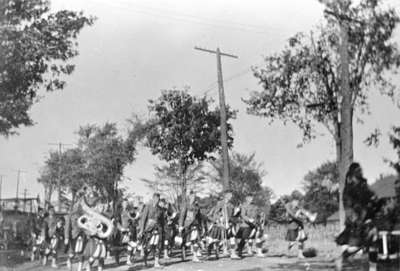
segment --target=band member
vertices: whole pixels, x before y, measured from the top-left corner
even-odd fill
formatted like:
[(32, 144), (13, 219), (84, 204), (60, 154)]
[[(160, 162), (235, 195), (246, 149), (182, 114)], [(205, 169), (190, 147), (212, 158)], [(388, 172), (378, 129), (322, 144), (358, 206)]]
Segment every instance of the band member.
[(132, 213), (128, 210), (128, 200), (124, 200), (122, 203), (122, 209), (120, 217), (120, 221), (117, 226), (121, 234), (121, 244), (126, 247), (127, 253), (128, 252), (126, 265), (132, 265), (132, 258), (136, 251), (137, 247), (136, 224), (136, 220), (138, 219), (138, 215), (136, 212)]
[(289, 242), (288, 249), (289, 251), (297, 242), (298, 246), (298, 258), (304, 258), (303, 252), (304, 244), (307, 239), (304, 229), (304, 224), (301, 218), (300, 208), (298, 200), (295, 199), (285, 204), (286, 214), (289, 219), (288, 223), (288, 228), (285, 240)]
[(201, 213), (199, 205), (194, 193), (191, 191), (185, 204), (183, 204), (179, 220), (179, 233), (185, 241), (183, 243), (189, 246), (193, 254), (192, 262), (200, 262), (199, 258), (201, 255), (200, 249), (201, 245), (201, 233), (205, 222)]
[(64, 244), (68, 247), (68, 251), (67, 268), (72, 271), (72, 260), (74, 257), (78, 257), (78, 266), (77, 270), (81, 271), (83, 266), (84, 256), (83, 254), (87, 241), (86, 235), (83, 230), (79, 227), (77, 222), (79, 218), (83, 215), (82, 204), (84, 194), (83, 194), (85, 190), (83, 190), (78, 193), (78, 199), (71, 207), (71, 209), (65, 220), (65, 235)]
[(266, 219), (265, 213), (261, 212), (260, 211), (257, 215), (256, 220), (256, 229), (255, 240), (256, 256), (259, 257), (265, 257), (265, 256), (262, 250), (262, 247), (267, 238), (267, 236), (264, 231), (264, 228), (266, 224), (265, 218)]
[(178, 234), (178, 221), (179, 217), (177, 212), (170, 202), (169, 204), (165, 199), (161, 199), (161, 205), (163, 209), (164, 213), (164, 221), (166, 221), (166, 225), (165, 223), (163, 238), (164, 242), (164, 259), (169, 259), (169, 252), (172, 248), (174, 246), (174, 242), (175, 238)]
[(56, 261), (57, 261), (57, 253), (60, 244), (63, 240), (64, 234), (63, 220), (56, 217), (54, 207), (50, 205), (49, 210), (49, 214), (47, 218), (46, 217), (47, 231), (46, 246), (43, 259), (43, 265), (45, 265), (49, 256), (51, 257), (52, 261), (51, 266), (54, 268), (58, 268)]
[[(216, 255), (218, 259), (218, 253), (220, 242), (223, 242), (223, 247), (227, 254), (233, 259), (237, 259), (239, 258), (236, 253), (236, 225), (234, 217), (233, 218), (234, 206), (230, 202), (232, 198), (232, 192), (227, 192), (224, 196), (222, 200), (218, 201), (214, 208), (210, 210), (209, 216), (212, 221), (208, 230), (209, 241), (208, 242), (208, 255), (210, 255), (213, 248), (215, 249)], [(226, 209), (226, 215), (225, 212), (225, 207)]]
[(140, 219), (139, 230), (138, 236), (141, 241), (144, 253), (145, 261), (146, 261), (148, 253), (152, 251), (154, 255), (154, 267), (161, 267), (159, 260), (160, 255), (160, 251), (162, 244), (161, 239), (161, 235), (163, 231), (163, 209), (159, 206), (160, 196), (158, 193), (155, 193), (152, 199), (149, 203), (145, 205), (143, 212)]
[(45, 220), (45, 213), (43, 208), (39, 207), (38, 210), (37, 214), (31, 221), (31, 225), (32, 233), (31, 231), (32, 241), (31, 261), (34, 261), (37, 255), (39, 254), (41, 245), (45, 240), (45, 235), (43, 231)]
[(375, 194), (369, 188), (366, 180), (363, 176), (362, 167), (357, 163), (352, 163), (346, 175), (346, 180), (343, 195), (343, 202), (345, 210), (345, 229), (336, 239), (336, 243), (342, 246), (342, 254), (336, 261), (336, 267), (338, 270), (342, 270), (343, 261), (363, 248), (367, 247), (371, 244), (370, 233), (372, 220), (382, 206), (382, 202), (378, 200)]
[[(111, 230), (106, 227), (113, 227), (111, 222), (110, 225), (106, 226), (102, 224), (98, 225), (102, 227), (95, 232), (84, 231), (87, 237), (88, 241), (85, 247), (84, 254), (88, 259), (88, 263), (87, 270), (90, 271), (91, 268), (96, 260), (98, 261), (98, 270), (101, 271), (104, 266), (104, 262), (107, 255), (107, 248), (106, 243), (108, 236), (100, 236), (98, 232), (104, 233)], [(107, 204), (102, 204), (96, 192), (94, 187), (90, 187), (92, 188), (87, 188), (86, 196), (84, 198), (84, 203), (95, 212), (98, 214), (102, 214), (107, 208)]]
[(238, 256), (242, 258), (243, 249), (247, 242), (248, 251), (248, 255), (253, 255), (252, 248), (253, 242), (255, 238), (256, 234), (256, 225), (255, 220), (257, 213), (256, 207), (252, 204), (253, 200), (253, 196), (249, 195), (246, 196), (244, 204), (240, 208), (240, 213), (241, 223), (238, 231), (236, 237), (239, 240), (238, 245)]

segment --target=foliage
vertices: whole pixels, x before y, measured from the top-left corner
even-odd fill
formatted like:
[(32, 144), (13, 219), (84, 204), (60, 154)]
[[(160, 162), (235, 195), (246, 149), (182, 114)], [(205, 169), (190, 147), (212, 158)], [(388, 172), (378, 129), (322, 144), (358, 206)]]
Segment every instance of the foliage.
[[(267, 187), (263, 185), (263, 178), (266, 174), (266, 172), (263, 168), (263, 164), (255, 161), (255, 152), (249, 155), (232, 152), (229, 163), (230, 168), (229, 191), (231, 191), (233, 195), (233, 204), (238, 204), (243, 203), (247, 195), (253, 195), (255, 204), (259, 207), (268, 212), (269, 208), (270, 199), (272, 195), (272, 191)], [(221, 157), (217, 157), (219, 158), (210, 162), (212, 169), (209, 173), (206, 169), (203, 174), (214, 183), (218, 184), (221, 188), (223, 185), (223, 162)]]
[[(177, 164), (171, 163), (171, 164), (160, 166), (155, 166), (155, 179), (143, 179), (141, 180), (154, 192), (160, 193), (164, 197), (170, 202), (177, 206), (179, 205), (178, 200), (184, 192), (185, 186), (184, 188), (184, 184), (189, 191), (193, 191), (197, 194), (203, 191), (206, 180), (199, 173), (202, 167), (202, 163), (197, 163), (188, 167), (183, 177), (182, 178), (180, 168)], [(185, 180), (185, 184), (181, 181)]]
[(392, 146), (396, 152), (398, 158), (397, 161), (394, 161), (390, 162), (391, 166), (395, 169), (398, 175), (400, 176), (400, 127), (392, 127), (392, 131), (389, 138), (390, 142)]
[(304, 209), (314, 212), (318, 212), (318, 221), (325, 222), (328, 217), (338, 210), (339, 184), (339, 174), (336, 162), (325, 162), (316, 169), (307, 173), (303, 181), (305, 194), (304, 197)]
[[(51, 152), (49, 157), (46, 161), (38, 181), (46, 187), (50, 188), (50, 193), (60, 183), (63, 192), (71, 193), (74, 198), (77, 191), (86, 185), (95, 186), (105, 200), (117, 202), (117, 200), (122, 191), (117, 185), (122, 179), (124, 167), (133, 161), (136, 153), (136, 138), (132, 136), (124, 138), (118, 134), (116, 124), (112, 123), (107, 123), (103, 126), (91, 125), (83, 126), (78, 130), (79, 139), (77, 147), (69, 149), (61, 153), (57, 152)], [(136, 134), (132, 129), (131, 134)]]
[(33, 121), (29, 115), (29, 111), (33, 104), (39, 100), (39, 91), (43, 89), (50, 91), (61, 89), (65, 86), (64, 76), (73, 73), (74, 65), (67, 62), (78, 54), (76, 39), (82, 28), (93, 23), (93, 18), (84, 16), (82, 12), (78, 13), (73, 11), (63, 10), (54, 13), (50, 12), (50, 0), (0, 0), (0, 134), (7, 136), (17, 133), (15, 129), (22, 125), (26, 126), (32, 125)]
[[(279, 53), (265, 58), (265, 66), (254, 68), (254, 74), (262, 86), (263, 91), (255, 92), (245, 101), (248, 106), (248, 113), (265, 117), (271, 121), (280, 120), (284, 122), (292, 122), (302, 130), (305, 142), (316, 136), (316, 124), (324, 124), (335, 138), (339, 136), (335, 132), (339, 121), (338, 117), (339, 103), (341, 103), (340, 92), (340, 63), (339, 50), (340, 38), (336, 20), (326, 12), (325, 23), (310, 34), (299, 33), (290, 38), (286, 47)], [(399, 18), (394, 9), (383, 7), (382, 1), (372, 0), (363, 0), (358, 4), (353, 4), (344, 8), (339, 6), (341, 1), (332, 1), (327, 7), (332, 10), (343, 12), (349, 23), (348, 31), (350, 74), (351, 105), (361, 112), (368, 112), (368, 95), (370, 90), (380, 89), (381, 93), (394, 98), (394, 87), (390, 81), (391, 71), (400, 65), (400, 55), (396, 44), (391, 38), (395, 28), (399, 22)]]
[(286, 204), (291, 201), (296, 199), (300, 202), (302, 202), (304, 197), (302, 193), (298, 190), (294, 190), (290, 195), (284, 195), (278, 198), (278, 200), (271, 205), (269, 216), (269, 220), (273, 222), (282, 223), (286, 222), (287, 220), (286, 210), (285, 205)]
[(118, 196), (118, 182), (122, 180), (123, 172), (125, 166), (133, 161), (136, 150), (135, 145), (132, 141), (126, 140), (119, 134), (115, 123), (107, 123), (102, 126), (92, 125), (82, 126), (78, 132), (79, 138), (78, 147), (82, 149), (85, 160), (85, 164), (87, 172), (87, 182), (94, 186), (109, 200), (115, 200)]
[[(213, 157), (213, 154), (221, 149), (220, 138), (220, 113), (218, 108), (214, 110), (210, 109), (211, 100), (206, 97), (199, 98), (192, 96), (186, 91), (170, 90), (162, 92), (160, 97), (156, 100), (150, 100), (149, 107), (151, 118), (146, 140), (146, 144), (151, 150), (152, 154), (157, 155), (163, 160), (167, 161), (172, 166), (178, 166), (181, 172), (180, 176), (185, 177), (186, 172), (190, 166), (196, 163)], [(227, 108), (228, 132), (228, 145), (232, 146), (233, 139), (232, 134), (232, 127), (229, 120), (235, 117), (235, 112)], [(184, 190), (186, 192), (186, 180), (182, 179)]]

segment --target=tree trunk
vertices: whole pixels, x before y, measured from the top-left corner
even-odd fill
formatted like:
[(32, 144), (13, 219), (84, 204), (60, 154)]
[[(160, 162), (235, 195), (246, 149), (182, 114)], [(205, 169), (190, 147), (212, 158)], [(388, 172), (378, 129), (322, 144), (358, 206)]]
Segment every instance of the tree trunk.
[(348, 43), (348, 22), (344, 20), (340, 22), (341, 38), (340, 54), (341, 64), (341, 72), (340, 76), (341, 82), (341, 89), (340, 93), (341, 97), (339, 101), (340, 116), (339, 137), (340, 142), (339, 163), (339, 186), (340, 190), (339, 197), (340, 200), (339, 205), (339, 211), (340, 225), (341, 229), (344, 229), (345, 216), (343, 202), (343, 192), (345, 184), (345, 177), (348, 167), (353, 161), (353, 134), (352, 119), (353, 115), (352, 102), (352, 94), (349, 83), (349, 66)]
[(180, 165), (181, 183), (181, 198), (182, 204), (186, 204), (187, 202), (187, 187), (186, 172), (187, 166), (184, 165), (184, 162), (181, 162)]
[(53, 185), (49, 184), (51, 185), (47, 185), (46, 184), (45, 189), (44, 206), (42, 206), (46, 209), (44, 210), (48, 210), (48, 208), (51, 204), (51, 199), (53, 192)]

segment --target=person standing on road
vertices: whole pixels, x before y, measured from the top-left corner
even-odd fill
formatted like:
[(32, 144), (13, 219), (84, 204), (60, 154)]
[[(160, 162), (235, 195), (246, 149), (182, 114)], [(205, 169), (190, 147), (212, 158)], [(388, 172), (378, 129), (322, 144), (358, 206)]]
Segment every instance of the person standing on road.
[(245, 197), (245, 202), (241, 205), (240, 210), (240, 219), (241, 223), (238, 231), (236, 237), (238, 240), (238, 257), (242, 257), (243, 250), (247, 242), (248, 251), (248, 255), (252, 257), (253, 253), (252, 248), (253, 242), (256, 236), (256, 224), (257, 208), (253, 204), (253, 195), (249, 195)]
[(189, 245), (191, 249), (193, 255), (192, 262), (200, 262), (199, 258), (201, 255), (200, 249), (201, 247), (201, 233), (204, 228), (205, 220), (201, 213), (198, 201), (193, 191), (191, 191), (186, 202), (182, 205), (179, 221), (179, 234), (183, 237), (184, 243), (183, 241), (184, 246)]
[(163, 231), (163, 211), (159, 204), (160, 202), (160, 194), (154, 193), (151, 201), (145, 205), (143, 212), (140, 219), (139, 230), (138, 238), (141, 242), (144, 253), (145, 261), (147, 260), (147, 256), (150, 251), (152, 251), (154, 255), (154, 267), (161, 267), (159, 260), (160, 256), (161, 242), (161, 235)]

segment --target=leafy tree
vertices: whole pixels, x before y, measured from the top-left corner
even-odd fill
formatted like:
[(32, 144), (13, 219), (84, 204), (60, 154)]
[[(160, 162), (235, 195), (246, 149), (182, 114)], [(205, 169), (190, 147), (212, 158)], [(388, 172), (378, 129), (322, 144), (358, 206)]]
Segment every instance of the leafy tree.
[(396, 153), (398, 157), (397, 161), (391, 161), (390, 164), (396, 171), (399, 177), (400, 177), (400, 127), (392, 127), (392, 131), (389, 137), (390, 142)]
[(82, 12), (78, 13), (73, 11), (63, 10), (54, 13), (50, 12), (50, 0), (0, 0), (0, 134), (6, 136), (15, 134), (18, 127), (22, 125), (27, 126), (32, 125), (33, 121), (29, 115), (29, 111), (33, 104), (39, 101), (39, 90), (52, 91), (64, 88), (65, 84), (63, 76), (71, 74), (75, 66), (68, 61), (78, 54), (76, 39), (82, 28), (93, 23), (93, 18), (84, 16)]
[(46, 202), (50, 203), (53, 191), (60, 186), (61, 192), (67, 192), (72, 194), (72, 198), (74, 201), (76, 193), (85, 183), (87, 179), (87, 174), (83, 152), (78, 148), (72, 148), (60, 154), (59, 152), (55, 151), (50, 152), (49, 156), (45, 162), (45, 166), (42, 168), (40, 178), (39, 176), (38, 182), (43, 184), (45, 188)]
[(107, 200), (116, 202), (119, 196), (118, 184), (122, 179), (124, 167), (133, 161), (136, 150), (134, 142), (129, 137), (125, 139), (119, 134), (115, 123), (107, 123), (103, 126), (89, 125), (81, 127), (78, 132), (79, 137), (78, 146), (82, 151), (84, 156), (87, 173), (86, 174), (87, 178), (86, 182), (96, 187)]
[(296, 199), (300, 202), (302, 202), (304, 198), (303, 194), (299, 191), (298, 190), (294, 190), (290, 195), (284, 195), (278, 198), (278, 200), (271, 205), (270, 210), (269, 216), (269, 220), (276, 223), (284, 223), (286, 222), (288, 218), (286, 214), (286, 210), (285, 205), (286, 204), (291, 201)]
[(318, 221), (325, 222), (328, 217), (338, 210), (339, 186), (339, 175), (337, 165), (335, 162), (325, 162), (315, 170), (308, 172), (303, 181), (304, 189), (305, 193), (304, 198), (304, 207), (308, 210), (314, 212), (318, 212)]
[[(157, 155), (163, 160), (167, 161), (171, 165), (178, 166), (182, 180), (182, 195), (186, 198), (187, 186), (186, 173), (189, 167), (201, 161), (212, 158), (214, 153), (221, 150), (220, 141), (220, 114), (219, 109), (210, 109), (211, 100), (206, 97), (199, 98), (192, 96), (186, 91), (170, 90), (162, 92), (160, 97), (156, 100), (150, 100), (149, 105), (149, 110), (151, 115), (150, 126), (146, 138), (146, 144), (151, 150), (152, 154)], [(232, 134), (232, 126), (228, 122), (228, 145), (232, 146), (233, 139)], [(235, 116), (235, 112), (227, 109), (227, 118), (228, 121)]]
[[(184, 177), (181, 176), (182, 172), (181, 173), (180, 168), (177, 164), (171, 163), (171, 164), (160, 166), (155, 166), (155, 179), (142, 179), (143, 182), (154, 192), (160, 193), (164, 197), (176, 206), (179, 207), (178, 199), (184, 194), (185, 189), (193, 191), (197, 194), (203, 191), (205, 187), (206, 181), (203, 176), (200, 175), (200, 170), (202, 167), (202, 163), (197, 163), (189, 166), (185, 173)], [(185, 180), (186, 183), (183, 183), (182, 180)]]
[(125, 138), (119, 135), (115, 123), (107, 123), (103, 126), (93, 125), (81, 126), (78, 132), (79, 139), (77, 147), (67, 150), (61, 154), (58, 152), (51, 152), (49, 157), (46, 161), (38, 181), (43, 184), (47, 192), (46, 201), (50, 202), (51, 196), (55, 188), (60, 184), (62, 192), (71, 194), (74, 201), (77, 191), (86, 185), (95, 186), (107, 202), (113, 201), (116, 205), (119, 198), (122, 194), (122, 190), (117, 185), (122, 179), (124, 167), (133, 161), (136, 153), (136, 143), (138, 139), (135, 135), (140, 134), (134, 130), (138, 127), (132, 128), (128, 137)]
[[(249, 155), (232, 152), (230, 159), (230, 173), (229, 188), (233, 195), (233, 203), (236, 205), (244, 202), (246, 196), (251, 195), (255, 197), (254, 201), (257, 206), (268, 212), (270, 200), (273, 192), (267, 187), (263, 185), (263, 178), (266, 174), (266, 172), (263, 168), (263, 164), (255, 161), (255, 152)], [(203, 171), (206, 178), (211, 180), (212, 183), (217, 183), (221, 190), (223, 183), (223, 162), (221, 156), (219, 158), (210, 162), (212, 170), (208, 171), (207, 169)]]
[[(393, 8), (385, 8), (380, 0), (363, 0), (358, 3), (349, 0), (339, 1), (327, 1), (325, 12), (325, 23), (310, 34), (299, 33), (292, 37), (282, 52), (265, 58), (265, 66), (254, 68), (254, 74), (264, 89), (260, 92), (255, 92), (245, 101), (248, 106), (248, 112), (255, 115), (265, 117), (271, 121), (280, 120), (285, 123), (292, 122), (302, 130), (304, 142), (308, 142), (317, 136), (317, 127), (321, 125), (325, 126), (335, 140), (337, 161), (339, 166), (340, 182), (340, 191), (343, 190), (346, 170), (353, 159), (353, 116), (368, 112), (368, 93), (373, 90), (379, 90), (384, 95), (394, 98), (394, 87), (390, 81), (391, 71), (400, 65), (400, 55), (396, 44), (392, 39), (394, 29), (398, 24), (400, 19)], [(340, 203), (341, 217), (343, 219), (343, 207)], [(343, 88), (348, 82), (349, 90)]]

